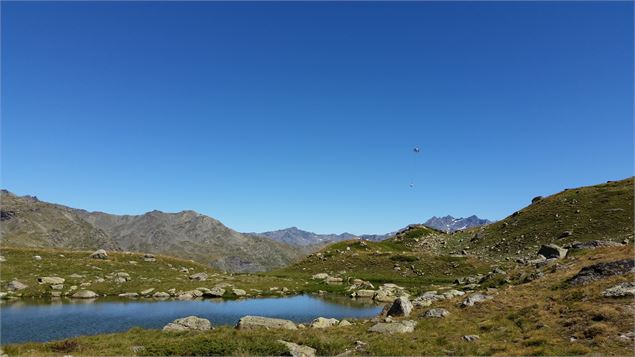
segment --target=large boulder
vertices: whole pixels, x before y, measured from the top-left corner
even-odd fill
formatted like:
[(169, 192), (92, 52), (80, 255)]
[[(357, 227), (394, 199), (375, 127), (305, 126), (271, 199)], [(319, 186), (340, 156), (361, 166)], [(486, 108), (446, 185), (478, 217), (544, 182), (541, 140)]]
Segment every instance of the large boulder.
[(249, 316), (249, 315), (241, 318), (236, 326), (237, 329), (243, 329), (247, 330), (264, 328), (267, 329), (281, 329), (296, 330), (297, 327), (292, 321), (288, 320), (272, 318), (257, 316)]
[(362, 290), (358, 290), (354, 293), (355, 295), (355, 297), (364, 298), (373, 298), (377, 292), (374, 290), (360, 289)]
[(626, 282), (614, 286), (607, 289), (602, 292), (603, 297), (618, 297), (635, 296), (635, 282)]
[(337, 325), (339, 322), (339, 320), (332, 318), (330, 318), (318, 317), (311, 322), (310, 327), (315, 328), (328, 328)]
[(373, 332), (388, 334), (399, 333), (407, 333), (414, 332), (414, 329), (417, 323), (416, 321), (407, 320), (405, 321), (394, 322), (382, 323), (378, 323), (370, 327), (368, 331)]
[(379, 290), (374, 296), (374, 300), (380, 302), (393, 302), (395, 301), (397, 297), (393, 295), (390, 291), (383, 290)]
[(582, 284), (611, 276), (622, 275), (635, 271), (635, 260), (631, 258), (616, 261), (600, 263), (582, 268), (579, 272), (568, 281), (573, 285)]
[(282, 340), (276, 341), (282, 344), (287, 348), (287, 352), (290, 356), (295, 357), (314, 357), (316, 354), (316, 350), (308, 346), (300, 345)]
[(395, 299), (395, 300), (390, 307), (387, 312), (387, 316), (401, 316), (408, 317), (410, 314), (413, 308), (412, 304), (407, 297), (400, 297)]
[(163, 327), (163, 331), (204, 331), (212, 329), (211, 323), (209, 320), (195, 316), (188, 316), (188, 317), (177, 319)]
[(241, 289), (234, 288), (233, 290), (232, 288), (232, 293), (236, 296), (245, 296), (247, 294), (245, 290)]
[(548, 244), (546, 245), (542, 245), (539, 251), (538, 250), (538, 254), (543, 256), (548, 259), (557, 258), (555, 259), (560, 259), (566, 257), (567, 251), (567, 249), (566, 249), (554, 244)]
[(7, 284), (7, 290), (12, 291), (16, 291), (26, 289), (28, 286), (24, 284), (17, 280), (14, 280)]
[(206, 297), (212, 297), (216, 298), (221, 297), (225, 294), (226, 290), (220, 287), (213, 287), (209, 292), (204, 295)]
[(79, 290), (71, 296), (72, 298), (89, 299), (95, 298), (99, 296), (98, 294), (92, 291), (88, 290)]
[(99, 249), (91, 254), (90, 257), (90, 258), (97, 259), (107, 259), (108, 257), (107, 252), (103, 249)]
[(52, 285), (63, 284), (65, 281), (65, 279), (60, 277), (41, 277), (37, 279), (39, 284), (48, 284)]

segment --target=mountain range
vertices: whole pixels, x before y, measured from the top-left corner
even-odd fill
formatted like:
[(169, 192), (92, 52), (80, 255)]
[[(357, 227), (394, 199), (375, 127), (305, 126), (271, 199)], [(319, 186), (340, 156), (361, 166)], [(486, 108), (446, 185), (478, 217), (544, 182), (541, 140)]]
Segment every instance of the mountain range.
[(391, 234), (386, 234), (382, 235), (378, 234), (374, 235), (355, 235), (350, 233), (334, 234), (319, 234), (299, 229), (296, 227), (291, 227), (285, 229), (259, 233), (250, 233), (248, 234), (265, 237), (270, 239), (290, 245), (304, 247), (314, 246), (319, 247), (325, 244), (347, 240), (356, 239), (362, 239), (374, 241), (379, 241), (388, 238)]
[(262, 271), (286, 265), (306, 255), (305, 251), (264, 237), (245, 235), (230, 229), (217, 220), (193, 211), (184, 211), (176, 213), (167, 213), (155, 210), (141, 215), (117, 215), (100, 212), (91, 212), (41, 201), (32, 196), (17, 196), (3, 189), (1, 195), (2, 205), (0, 213), (1, 224), (0, 228), (2, 245), (15, 246), (46, 247), (90, 250), (95, 249), (122, 250), (171, 255), (194, 260), (225, 271), (242, 272), (251, 272)]
[(451, 232), (463, 230), (469, 228), (481, 226), (486, 225), (493, 222), (487, 219), (481, 219), (475, 215), (465, 218), (456, 218), (450, 215), (443, 217), (438, 217), (434, 216), (427, 220), (424, 224), (429, 227), (434, 228), (446, 232)]

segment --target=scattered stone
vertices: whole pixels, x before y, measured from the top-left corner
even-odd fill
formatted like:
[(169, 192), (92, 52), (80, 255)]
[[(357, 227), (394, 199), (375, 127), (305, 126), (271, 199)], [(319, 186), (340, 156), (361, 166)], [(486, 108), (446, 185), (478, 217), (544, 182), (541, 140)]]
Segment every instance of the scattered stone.
[[(437, 294), (437, 291), (428, 291), (413, 300), (412, 304), (415, 306), (421, 307), (425, 307), (429, 306), (434, 302), (436, 301), (445, 299), (446, 297), (445, 295), (441, 295)], [(459, 292), (463, 294), (465, 293), (461, 292)], [(456, 290), (451, 290), (454, 291), (458, 291)]]
[(263, 328), (268, 329), (281, 329), (296, 330), (297, 328), (295, 324), (292, 321), (288, 320), (272, 318), (257, 316), (249, 316), (249, 315), (241, 318), (236, 326), (237, 329), (246, 329), (246, 330)]
[(537, 202), (542, 200), (544, 198), (541, 196), (537, 196), (535, 197), (531, 200), (532, 205), (533, 204)]
[(147, 296), (145, 295), (149, 295), (156, 289), (154, 288), (150, 288), (148, 289), (142, 290), (140, 293), (140, 295)]
[(63, 290), (64, 286), (63, 284), (55, 284), (50, 286), (52, 290)]
[(171, 295), (165, 292), (157, 292), (152, 295), (153, 298), (162, 299), (169, 298), (170, 296)]
[(546, 245), (542, 245), (538, 253), (548, 259), (552, 258), (561, 259), (565, 257), (567, 253), (567, 249), (566, 249), (554, 244), (548, 244)]
[(4, 256), (0, 255), (0, 262), (5, 262), (6, 260), (6, 258)]
[(58, 284), (62, 284), (66, 281), (65, 280), (64, 278), (56, 277), (41, 277), (37, 279), (38, 283), (43, 284), (52, 284), (50, 285)]
[(435, 308), (428, 310), (424, 315), (424, 317), (429, 318), (443, 318), (449, 315), (450, 314), (448, 310), (441, 308)]
[(476, 303), (478, 303), (493, 299), (493, 296), (483, 294), (479, 293), (476, 293), (470, 296), (462, 302), (461, 307), (467, 307), (472, 306)]
[(353, 297), (366, 298), (373, 298), (377, 292), (374, 290), (369, 290), (363, 289), (361, 290), (356, 290), (358, 291), (354, 292), (355, 296)]
[(314, 274), (312, 277), (313, 280), (324, 280), (330, 277), (329, 276), (327, 273), (317, 273), (319, 274)]
[(417, 323), (416, 321), (406, 320), (406, 321), (378, 323), (369, 328), (368, 332), (374, 332), (387, 334), (400, 333), (407, 333), (414, 332), (414, 329)]
[(108, 257), (107, 252), (103, 249), (99, 249), (91, 254), (90, 257), (90, 258), (97, 259), (107, 259)]
[(635, 260), (631, 259), (626, 259), (610, 262), (599, 263), (582, 268), (576, 275), (569, 279), (569, 283), (574, 285), (583, 284), (603, 278), (611, 276), (626, 274), (635, 271)]
[(467, 342), (473, 342), (480, 339), (481, 338), (477, 335), (466, 335), (462, 337), (463, 340)]
[(217, 298), (221, 297), (225, 294), (226, 290), (222, 288), (218, 287), (214, 287), (207, 293), (203, 295), (206, 297), (210, 297)]
[(245, 296), (247, 294), (245, 290), (241, 289), (238, 289), (234, 288), (233, 290), (232, 288), (232, 293), (237, 296)]
[(346, 320), (341, 320), (338, 325), (338, 326), (343, 327), (351, 326), (353, 324)]
[(51, 297), (57, 298), (61, 297), (62, 293), (61, 291), (53, 291), (51, 292), (50, 293)]
[(325, 281), (326, 283), (331, 284), (335, 284), (342, 283), (343, 281), (343, 279), (339, 277), (332, 277), (330, 276), (325, 279)]
[(193, 331), (191, 330), (200, 331), (204, 331), (213, 329), (209, 320), (195, 316), (188, 316), (188, 317), (177, 319), (163, 327), (162, 331)]
[(603, 297), (616, 297), (635, 296), (635, 282), (626, 282), (614, 286), (607, 289), (602, 292)]
[(408, 317), (410, 314), (413, 308), (412, 304), (407, 297), (399, 297), (393, 302), (391, 306), (388, 310), (386, 314), (388, 316), (401, 316)]
[(28, 286), (22, 283), (17, 280), (14, 280), (7, 284), (7, 290), (12, 291), (17, 291), (22, 290), (27, 288)]
[(69, 278), (78, 279), (83, 278), (84, 276), (79, 274), (73, 273), (75, 274), (72, 274), (68, 276)]
[(179, 270), (179, 272), (184, 273), (189, 273), (189, 272), (188, 268), (184, 267), (181, 267)]
[(287, 348), (287, 352), (290, 356), (295, 357), (315, 357), (316, 353), (315, 349), (308, 346), (300, 345), (282, 340), (276, 341), (282, 344)]
[(379, 290), (374, 296), (374, 300), (378, 301), (379, 302), (394, 302), (397, 297), (393, 295), (388, 291), (383, 290)]
[(130, 347), (131, 351), (136, 354), (143, 352), (145, 349), (145, 347), (141, 345), (134, 345)]
[(38, 260), (42, 260), (42, 257), (38, 255), (33, 256), (34, 259), (40, 261)]
[(573, 232), (571, 231), (564, 231), (564, 232), (560, 234), (559, 238), (563, 238), (568, 237), (573, 235)]
[(74, 298), (89, 299), (95, 298), (99, 296), (98, 294), (92, 291), (88, 290), (79, 290), (70, 297)]
[(201, 273), (197, 273), (192, 275), (191, 274), (189, 278), (192, 280), (204, 281), (207, 280), (208, 276), (206, 273), (202, 272), (199, 272)]
[(330, 318), (318, 317), (311, 322), (310, 327), (313, 328), (328, 328), (337, 325), (339, 322), (339, 320), (332, 318)]
[(635, 340), (635, 332), (631, 331), (630, 332), (624, 333), (619, 335), (619, 338), (631, 341)]

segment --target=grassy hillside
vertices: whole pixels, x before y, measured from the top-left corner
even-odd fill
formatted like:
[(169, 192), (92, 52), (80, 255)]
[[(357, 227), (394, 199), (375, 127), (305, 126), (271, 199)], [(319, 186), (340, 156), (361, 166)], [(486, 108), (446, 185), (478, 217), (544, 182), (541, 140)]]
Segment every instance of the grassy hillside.
[[(431, 319), (421, 316), (429, 308), (416, 308), (409, 318), (418, 321), (414, 333), (386, 335), (367, 332), (373, 323), (367, 320), (353, 320), (353, 326), (323, 329), (275, 330), (237, 330), (230, 327), (222, 327), (206, 332), (165, 333), (158, 330), (135, 329), (122, 333), (83, 337), (47, 343), (32, 343), (2, 346), (8, 355), (36, 356), (51, 355), (281, 355), (285, 350), (276, 341), (280, 339), (317, 348), (317, 355), (335, 355), (346, 352), (355, 355), (632, 355), (633, 340), (619, 336), (635, 330), (631, 298), (606, 298), (601, 295), (602, 290), (621, 282), (633, 281), (633, 274), (606, 278), (585, 285), (571, 286), (563, 283), (584, 267), (596, 263), (633, 257), (633, 245), (576, 252), (556, 267), (547, 267), (540, 270), (545, 276), (531, 282), (489, 292), (494, 299), (468, 308), (459, 308), (461, 297), (437, 302), (432, 306), (447, 309), (451, 315), (442, 319)], [(461, 337), (469, 334), (481, 337), (476, 342), (465, 342)], [(356, 349), (357, 341), (363, 341), (362, 349)]]
[(538, 200), (501, 221), (480, 228), (454, 234), (442, 251), (445, 252), (466, 250), (473, 254), (496, 258), (534, 256), (541, 244), (555, 243), (562, 246), (574, 242), (583, 242), (593, 240), (609, 240), (619, 242), (625, 239), (633, 240), (634, 207), (633, 178), (598, 185), (565, 190), (559, 193)]

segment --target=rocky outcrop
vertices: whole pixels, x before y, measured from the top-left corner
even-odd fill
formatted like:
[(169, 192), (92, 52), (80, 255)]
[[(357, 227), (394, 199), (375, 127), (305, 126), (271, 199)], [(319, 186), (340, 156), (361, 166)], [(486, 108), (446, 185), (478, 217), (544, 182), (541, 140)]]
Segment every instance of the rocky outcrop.
[(401, 333), (407, 333), (414, 332), (414, 329), (417, 323), (416, 321), (406, 320), (407, 321), (392, 322), (388, 322), (378, 323), (369, 328), (368, 332), (373, 332), (386, 334)]
[(581, 271), (567, 281), (573, 285), (583, 284), (611, 276), (626, 274), (635, 271), (635, 260), (631, 259), (625, 259), (616, 261), (600, 263), (585, 267), (580, 270)]
[(601, 294), (605, 297), (622, 297), (631, 296), (629, 297), (635, 296), (635, 282), (626, 282), (614, 286), (604, 290)]
[(257, 316), (245, 316), (241, 318), (236, 326), (237, 329), (244, 329), (246, 330), (263, 328), (268, 329), (281, 329), (296, 330), (297, 327), (292, 321), (288, 320), (272, 318)]
[(581, 242), (575, 242), (570, 245), (570, 249), (576, 250), (581, 249), (593, 249), (603, 247), (610, 247), (621, 246), (622, 244), (617, 242), (606, 240), (591, 240), (593, 241)]
[(177, 319), (163, 327), (162, 331), (204, 331), (212, 329), (211, 323), (209, 320), (195, 316), (188, 316), (188, 317)]

